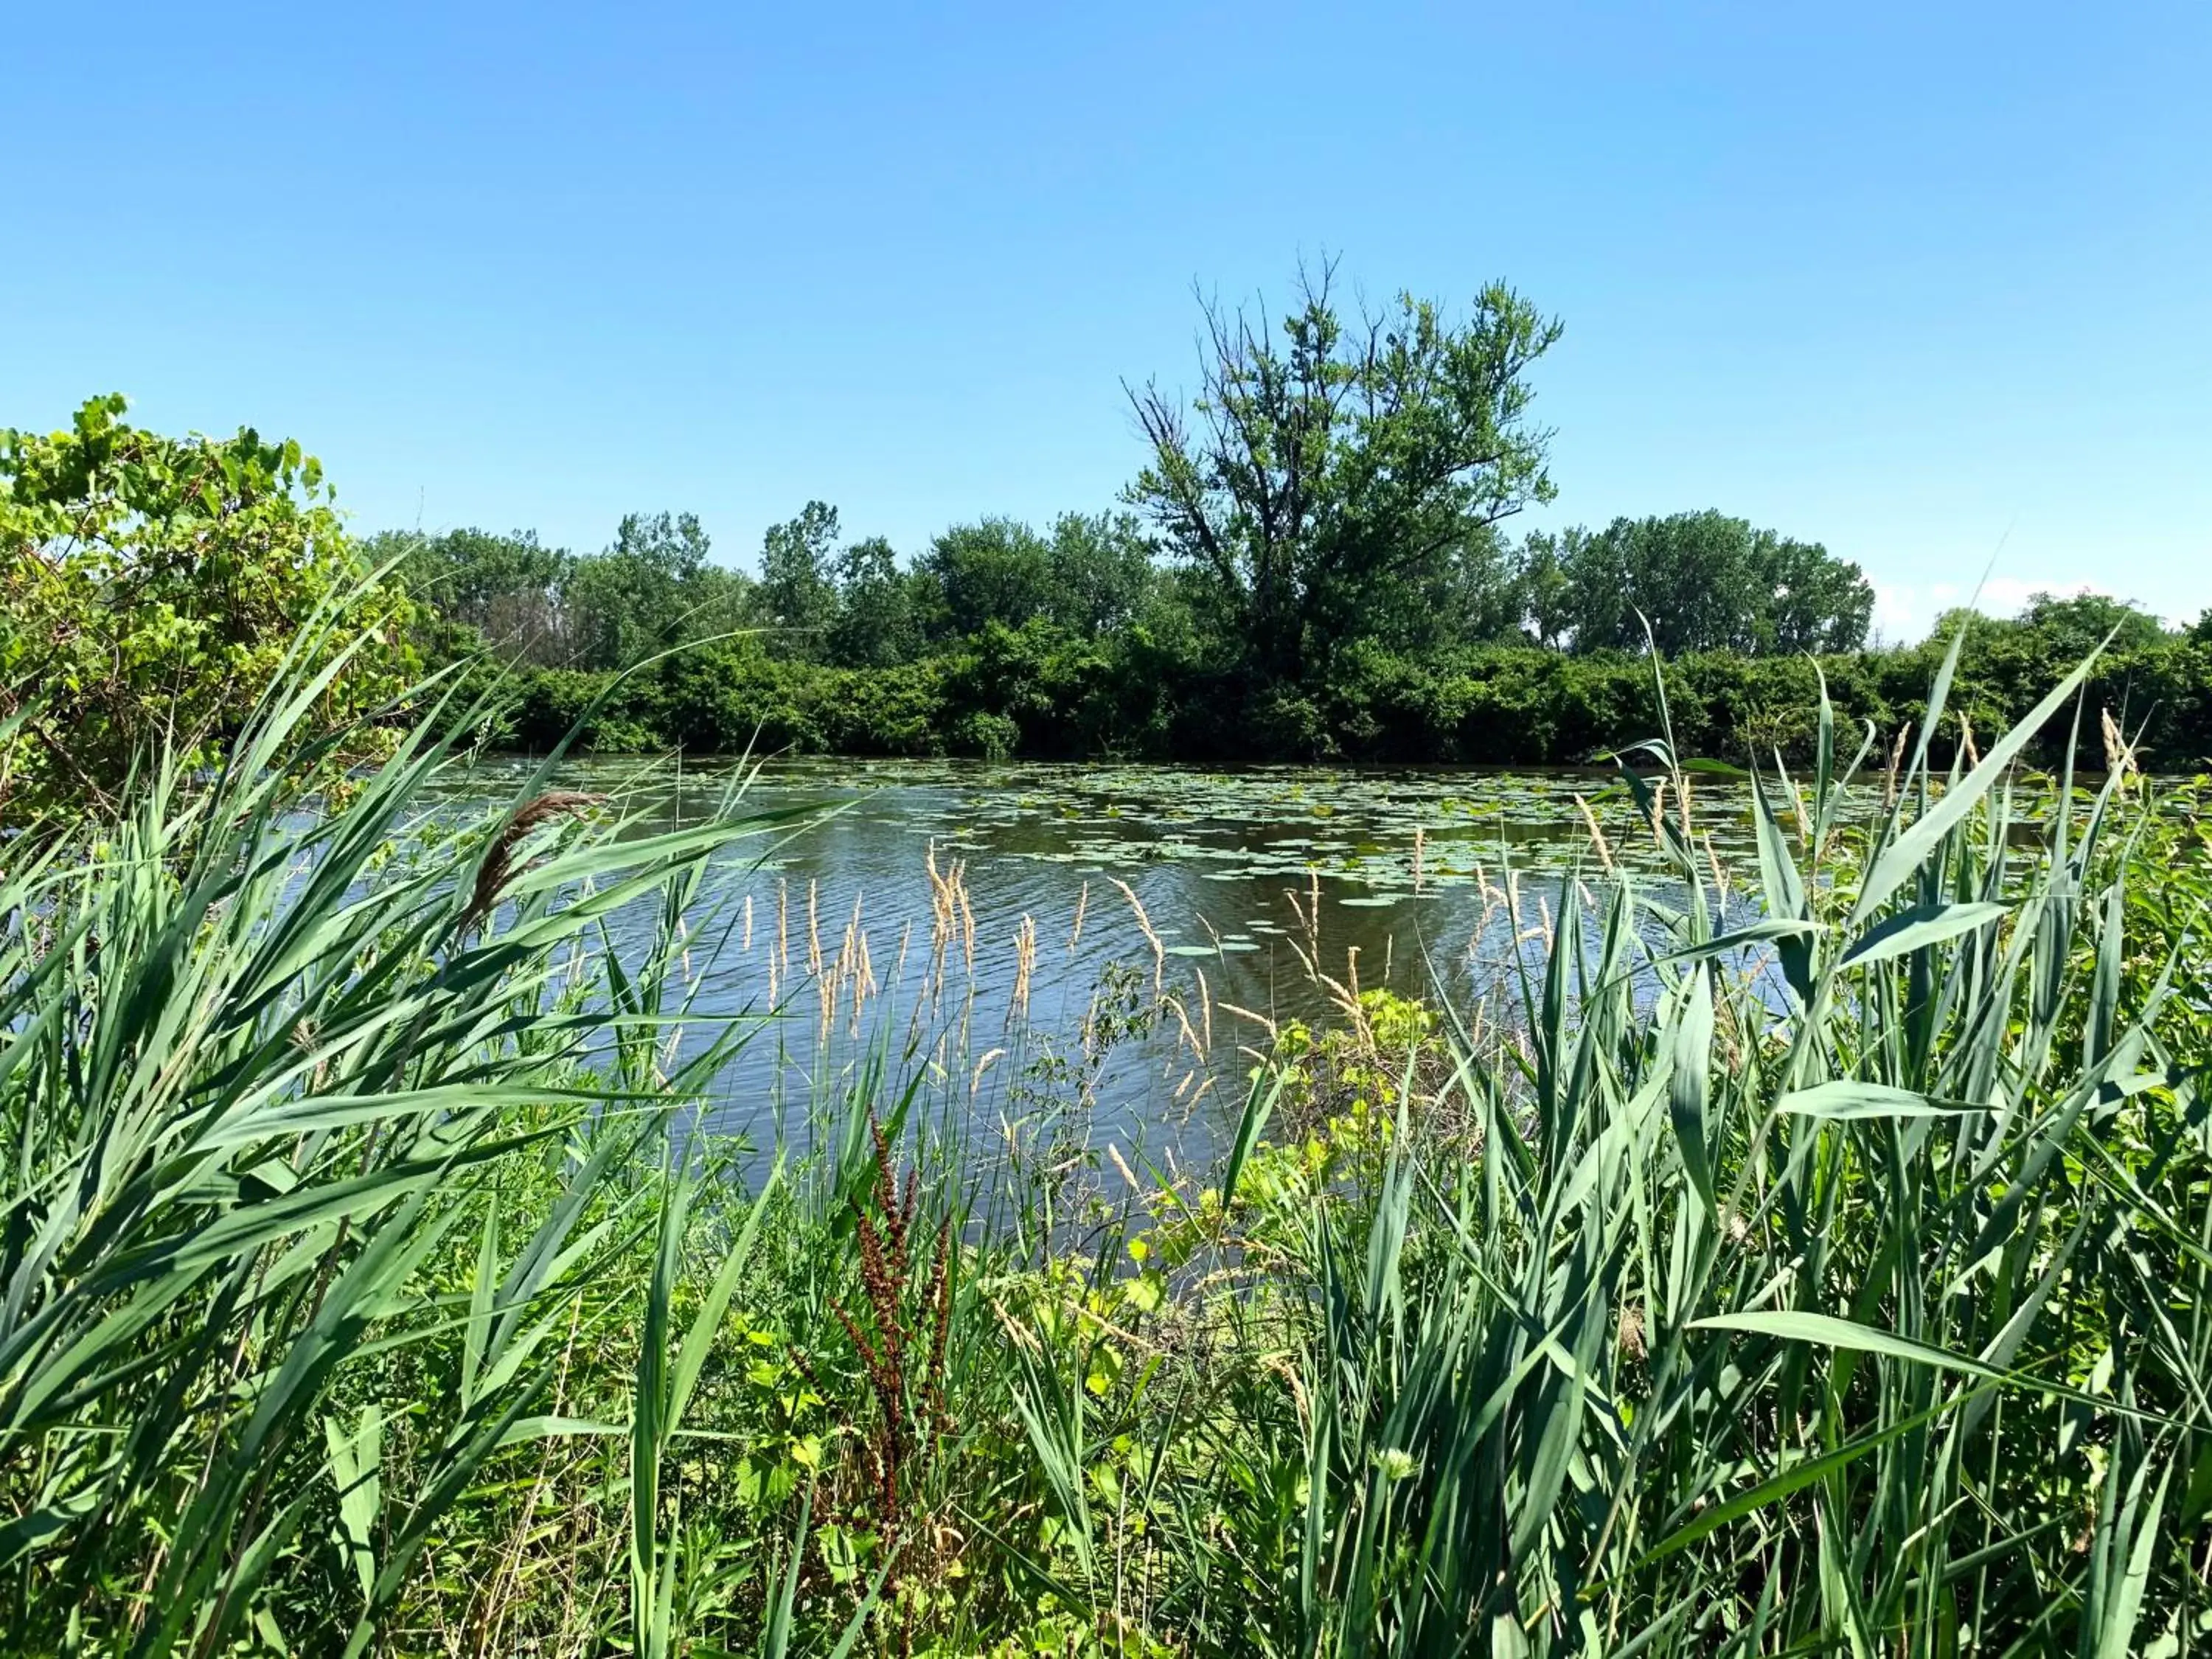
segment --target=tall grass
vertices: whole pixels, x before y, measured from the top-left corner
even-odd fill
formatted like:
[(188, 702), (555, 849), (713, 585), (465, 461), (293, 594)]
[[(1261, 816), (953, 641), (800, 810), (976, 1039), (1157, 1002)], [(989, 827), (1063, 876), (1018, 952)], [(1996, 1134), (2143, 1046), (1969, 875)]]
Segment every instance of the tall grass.
[[(1663, 743), (1649, 746), (1622, 773), (1677, 860), (1674, 887), (1649, 895), (1622, 881), (1594, 916), (1562, 885), (1544, 965), (1521, 986), (1523, 1042), (1486, 1054), (1459, 1043), (1444, 1090), (1477, 1127), (1465, 1161), (1426, 1156), (1404, 1111), (1364, 1203), (1315, 1202), (1279, 1218), (1267, 1242), (1290, 1258), (1237, 1312), (1246, 1348), (1278, 1342), (1295, 1380), (1204, 1431), (1211, 1482), (1176, 1499), (1194, 1605), (1220, 1609), (1203, 1639), (1236, 1646), (1249, 1617), (1260, 1647), (1285, 1652), (1947, 1653), (2190, 1651), (2203, 1639), (2206, 1599), (2186, 1550), (2208, 1504), (2203, 1273), (2212, 1221), (2197, 1054), (2172, 1052), (2160, 1036), (2180, 974), (2204, 990), (2201, 938), (2130, 977), (2120, 927), (2135, 863), (2119, 770), (2084, 808), (2065, 786), (2026, 848), (2010, 768), (2028, 732), (2064, 708), (2079, 674), (1972, 769), (1936, 775), (1926, 761), (1943, 686), (1880, 821), (1847, 845), (1842, 806), (1869, 750), (1839, 761), (1825, 706), (1814, 775), (1758, 781), (1764, 917), (1723, 932), (1700, 849), (1658, 806), (1647, 770), (1683, 783)], [(1639, 969), (1661, 981), (1648, 1012), (1631, 995)], [(1641, 945), (1640, 915), (1664, 923), (1665, 948)]]
[[(1757, 775), (1759, 913), (1726, 904), (1667, 741), (1623, 756), (1620, 783), (1670, 860), (1670, 879), (1640, 884), (1613, 859), (1540, 896), (1491, 1006), (1411, 1008), (1343, 979), (1340, 1030), (1275, 1032), (1212, 1180), (1142, 1178), (1095, 1148), (993, 1162), (969, 1139), (976, 1010), (945, 987), (974, 942), (961, 872), (937, 869), (929, 968), (903, 994), (859, 932), (799, 974), (780, 922), (759, 1007), (816, 1035), (811, 1133), (775, 1162), (692, 1127), (752, 1023), (696, 1004), (720, 939), (768, 921), (728, 912), (708, 864), (775, 823), (732, 798), (702, 826), (661, 833), (535, 781), (488, 822), (447, 825), (421, 805), (467, 712), (430, 721), (343, 802), (307, 814), (273, 769), (305, 705), (271, 704), (210, 787), (150, 770), (112, 836), (14, 847), (0, 888), (0, 1124), (10, 1156), (0, 1322), (0, 1557), (11, 1641), (24, 1651), (856, 1651), (1332, 1654), (2187, 1654), (2212, 1630), (2197, 1559), (2212, 1495), (2203, 1274), (2212, 1258), (2212, 1172), (2200, 1088), (2208, 975), (2201, 837), (2178, 832), (2124, 764), (2093, 790), (2020, 771), (2022, 744), (2076, 696), (2079, 672), (1977, 760), (1936, 766), (1950, 669), (1899, 750), (1840, 743), (1824, 700), (1812, 773)], [(1212, 1029), (1140, 939), (1157, 1012)], [(1039, 1070), (1079, 1114), (1085, 1073)], [(875, 1034), (829, 1064), (831, 1025)]]
[[(0, 1474), (9, 1510), (0, 1540), (9, 1636), (26, 1650), (222, 1653), (247, 1636), (282, 1650), (307, 1628), (361, 1651), (410, 1582), (446, 1518), (500, 1449), (564, 1429), (544, 1412), (563, 1343), (608, 1306), (601, 1289), (652, 1226), (658, 1188), (626, 1179), (673, 1112), (744, 1034), (734, 1024), (680, 1067), (664, 1067), (664, 1033), (685, 1014), (678, 933), (708, 859), (761, 824), (726, 812), (703, 828), (641, 836), (574, 817), (588, 802), (532, 790), (491, 822), (451, 829), (424, 816), (422, 787), (450, 757), (435, 717), (334, 811), (307, 812), (276, 763), (303, 744), (313, 684), (273, 695), (211, 782), (155, 766), (112, 832), (13, 844), (0, 884), (0, 1113), (9, 1157), (0, 1253)], [(658, 904), (659, 937), (627, 964), (604, 939), (617, 912)], [(328, 1515), (343, 1547), (312, 1550), (306, 1529)]]

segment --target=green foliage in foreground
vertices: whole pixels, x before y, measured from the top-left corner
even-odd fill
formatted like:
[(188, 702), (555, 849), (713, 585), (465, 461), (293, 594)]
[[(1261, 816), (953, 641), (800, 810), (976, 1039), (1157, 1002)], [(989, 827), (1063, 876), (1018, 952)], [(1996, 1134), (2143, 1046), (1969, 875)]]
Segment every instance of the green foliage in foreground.
[[(963, 1164), (928, 1068), (886, 1042), (860, 1074), (822, 1079), (811, 1147), (787, 1169), (674, 1134), (672, 1115), (710, 1094), (744, 1027), (688, 1007), (718, 934), (705, 863), (751, 828), (737, 803), (704, 828), (652, 836), (535, 787), (489, 822), (441, 830), (410, 810), (442, 754), (419, 737), (334, 811), (302, 818), (266, 763), (289, 735), (281, 718), (252, 732), (213, 790), (186, 800), (153, 773), (111, 836), (12, 850), (0, 888), (0, 1132), (9, 1152), (0, 1261), (0, 1621), (20, 1651), (1977, 1654), (2198, 1652), (2212, 1627), (2194, 1561), (2212, 1499), (2212, 1328), (2204, 1316), (2212, 1183), (2201, 1087), (2208, 894), (2202, 828), (2142, 800), (2123, 769), (2092, 799), (2019, 783), (2027, 727), (1986, 736), (1978, 765), (1931, 764), (1932, 712), (1870, 827), (1820, 702), (1810, 772), (1762, 782), (1760, 919), (1728, 921), (1661, 744), (1627, 774), (1681, 878), (1672, 888), (1561, 884), (1483, 1024), (1370, 995), (1331, 1033), (1282, 1032), (1216, 1182), (1108, 1200), (1078, 1159)], [(642, 950), (617, 948), (616, 914), (651, 919)]]
[(413, 663), (406, 639), (416, 614), (397, 585), (370, 581), (336, 514), (318, 462), (290, 441), (270, 443), (249, 428), (230, 439), (170, 438), (128, 425), (122, 397), (90, 399), (64, 433), (0, 432), (0, 824), (61, 809), (115, 813), (131, 763), (161, 741), (185, 769), (211, 763), (267, 688), (289, 669), (332, 671), (316, 698), (325, 726), (344, 726), (400, 690)]

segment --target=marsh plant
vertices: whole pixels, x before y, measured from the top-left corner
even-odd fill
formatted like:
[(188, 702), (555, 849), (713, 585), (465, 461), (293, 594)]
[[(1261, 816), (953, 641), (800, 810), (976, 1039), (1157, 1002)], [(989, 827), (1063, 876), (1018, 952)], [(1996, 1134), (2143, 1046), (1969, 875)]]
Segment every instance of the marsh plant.
[[(963, 872), (939, 866), (928, 968), (907, 984), (864, 933), (732, 910), (712, 871), (780, 826), (733, 793), (704, 824), (661, 831), (534, 775), (497, 812), (464, 823), (427, 809), (424, 792), (483, 711), (438, 706), (383, 765), (315, 811), (288, 783), (313, 685), (273, 690), (213, 778), (149, 763), (106, 826), (6, 844), (0, 896), (0, 1112), (9, 1183), (0, 1228), (0, 1626), (20, 1652), (1664, 1654), (2188, 1654), (2207, 1641), (2212, 1176), (2203, 1109), (2205, 842), (2190, 792), (2158, 799), (2124, 760), (2090, 787), (2023, 769), (2029, 739), (2079, 712), (2085, 665), (2009, 732), (1947, 741), (1948, 664), (1900, 748), (1842, 735), (1823, 696), (1804, 775), (1759, 769), (1756, 908), (1730, 902), (1665, 738), (1621, 756), (1619, 784), (1666, 873), (1633, 874), (1595, 817), (1589, 879), (1510, 887), (1513, 941), (1480, 1007), (1364, 990), (1313, 943), (1305, 969), (1343, 993), (1334, 1025), (1265, 1029), (1222, 1012), (1252, 1045), (1250, 1088), (1215, 1170), (1164, 1170), (973, 1110), (998, 1048), (1024, 1109), (1081, 1109), (1096, 1040), (1174, 1025), (1210, 1048), (1216, 1008), (1170, 977), (1150, 919), (1085, 1023), (1081, 1057), (1025, 1050), (1013, 1010), (981, 1018), (956, 978), (975, 946)], [(744, 1042), (821, 1056), (803, 1117), (775, 1148), (716, 1137), (712, 1109)], [(751, 1008), (709, 1017), (696, 994), (728, 944), (765, 969)]]

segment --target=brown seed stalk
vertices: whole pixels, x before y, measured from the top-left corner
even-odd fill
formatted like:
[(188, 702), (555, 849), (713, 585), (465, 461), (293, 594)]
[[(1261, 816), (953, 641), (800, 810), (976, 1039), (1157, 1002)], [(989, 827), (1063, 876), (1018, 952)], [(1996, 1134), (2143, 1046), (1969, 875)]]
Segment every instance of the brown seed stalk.
[(461, 918), (460, 931), (465, 933), (482, 924), (498, 903), (501, 895), (518, 872), (513, 862), (515, 848), (534, 830), (556, 816), (576, 816), (605, 800), (603, 795), (557, 790), (545, 793), (519, 808), (501, 831), (481, 865), (471, 900)]

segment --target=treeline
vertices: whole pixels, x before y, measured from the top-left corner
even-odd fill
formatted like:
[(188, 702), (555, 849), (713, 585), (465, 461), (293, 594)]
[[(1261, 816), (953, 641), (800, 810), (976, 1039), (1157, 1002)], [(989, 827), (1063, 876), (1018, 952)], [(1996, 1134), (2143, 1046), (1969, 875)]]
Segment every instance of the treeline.
[[(753, 639), (700, 646), (629, 678), (588, 671), (538, 670), (527, 673), (508, 739), (531, 750), (550, 748), (580, 722), (586, 745), (621, 751), (675, 748), (710, 754), (757, 749), (884, 756), (1144, 759), (1219, 763), (1308, 760), (1501, 764), (1578, 763), (1599, 757), (1656, 721), (1650, 661), (1619, 652), (1578, 656), (1528, 645), (1482, 644), (1414, 657), (1364, 643), (1345, 652), (1329, 679), (1308, 686), (1261, 684), (1194, 660), (1138, 632), (1087, 642), (1035, 623), (1018, 629), (994, 624), (941, 653), (884, 669), (849, 668), (774, 656)], [(1796, 761), (1810, 752), (1817, 670), (1844, 720), (1890, 734), (1917, 719), (1942, 649), (1933, 641), (1917, 647), (1819, 656), (1689, 653), (1666, 663), (1670, 715), (1686, 753), (1736, 760), (1775, 748)], [(2212, 752), (2212, 643), (2201, 630), (2109, 651), (2091, 680), (2080, 758), (2095, 767), (2104, 756), (2100, 714), (2109, 709), (2154, 769), (2203, 770)], [(2079, 661), (2075, 629), (2036, 621), (1976, 622), (1952, 704), (1966, 717), (1947, 739), (2001, 729)], [(2065, 733), (2054, 728), (2044, 752), (2051, 760)]]
[[(1215, 667), (1250, 671), (1243, 644), (1203, 575), (1164, 563), (1143, 521), (1131, 513), (1063, 514), (1045, 532), (1003, 516), (953, 526), (906, 561), (880, 536), (842, 542), (837, 508), (817, 501), (765, 534), (757, 577), (710, 560), (708, 537), (691, 514), (629, 515), (605, 550), (584, 556), (544, 546), (534, 532), (460, 530), (425, 540), (392, 534), (370, 539), (371, 555), (398, 555), (407, 585), (430, 612), (425, 643), (441, 656), (487, 648), (532, 668), (623, 669), (665, 649), (735, 631), (758, 631), (769, 657), (842, 668), (890, 668), (951, 652), (995, 627), (1018, 631), (1038, 624), (1069, 640), (1092, 642), (1141, 631)], [(1373, 647), (1423, 655), (1461, 646), (1534, 645), (1583, 655), (1644, 649), (1646, 617), (1662, 652), (1729, 651), (1761, 654), (1857, 649), (1866, 640), (1873, 593), (1858, 568), (1808, 544), (1710, 510), (1531, 536), (1516, 547), (1483, 530), (1403, 596), (1376, 595), (1337, 629), (1308, 627), (1316, 665), (1334, 668), (1348, 650)]]
[[(694, 518), (629, 517), (605, 552), (576, 555), (475, 530), (386, 548), (428, 611), (432, 653), (489, 650), (522, 671), (515, 742), (550, 744), (579, 719), (599, 746), (1231, 760), (1579, 761), (1652, 729), (1648, 651), (1671, 661), (1680, 735), (1711, 756), (1798, 747), (1816, 657), (1846, 713), (1886, 731), (1913, 715), (1931, 672), (1930, 651), (1869, 649), (1873, 592), (1862, 570), (1820, 545), (1715, 510), (1616, 520), (1601, 527), (1510, 535), (1513, 516), (1555, 497), (1529, 373), (1561, 330), (1502, 283), (1455, 317), (1413, 296), (1347, 314), (1327, 267), (1301, 274), (1292, 309), (1278, 322), (1207, 306), (1195, 392), (1171, 394), (1150, 383), (1128, 393), (1146, 456), (1115, 511), (1065, 515), (1045, 529), (998, 517), (955, 526), (904, 556), (880, 537), (845, 538), (837, 510), (817, 501), (766, 533), (753, 574), (716, 562)], [(2123, 720), (2144, 719), (2148, 754), (2190, 765), (2212, 748), (2200, 647), (2115, 601), (2045, 599), (2015, 623), (1978, 629), (1966, 660), (1966, 721), (2002, 726), (2116, 626), (2122, 631), (2095, 690)]]
[[(1540, 763), (1583, 760), (1653, 730), (1647, 651), (1669, 659), (1678, 734), (1709, 757), (1801, 749), (1813, 659), (1820, 659), (1846, 714), (1888, 732), (1917, 712), (1932, 651), (1870, 648), (1871, 588), (1858, 567), (1809, 542), (1713, 510), (1514, 536), (1514, 516), (1555, 497), (1529, 374), (1560, 328), (1501, 283), (1456, 315), (1407, 295), (1377, 311), (1340, 309), (1328, 268), (1302, 275), (1291, 311), (1276, 324), (1206, 307), (1195, 392), (1129, 391), (1143, 462), (1110, 511), (1066, 514), (1046, 527), (985, 517), (902, 550), (878, 536), (847, 536), (836, 508), (817, 501), (768, 532), (750, 572), (720, 561), (692, 515), (630, 515), (603, 550), (574, 553), (526, 532), (352, 537), (315, 462), (289, 439), (173, 437), (131, 426), (120, 396), (92, 398), (63, 432), (0, 431), (0, 826), (121, 805), (121, 784), (156, 746), (191, 769), (210, 765), (294, 653), (331, 666), (322, 703), (335, 749), (297, 758), (334, 766), (386, 744), (416, 716), (415, 678), (423, 665), (487, 659), (517, 677), (507, 742), (544, 748), (581, 721), (586, 742), (616, 750), (788, 748), (878, 754)], [(2206, 629), (2185, 635), (2116, 601), (2043, 599), (2014, 623), (1974, 627), (1960, 704), (1968, 726), (2002, 726), (2116, 629), (2093, 690), (2163, 767), (2197, 767), (2212, 751)]]
[[(492, 653), (519, 670), (520, 696), (507, 741), (544, 750), (580, 723), (586, 744), (608, 751), (792, 750), (884, 756), (1540, 764), (1585, 762), (1655, 720), (1645, 626), (1667, 661), (1671, 711), (1679, 738), (1698, 754), (1736, 760), (1775, 748), (1797, 757), (1811, 744), (1816, 666), (1843, 716), (1887, 733), (1915, 720), (1950, 632), (1967, 628), (1956, 736), (2002, 728), (2110, 635), (2090, 696), (2140, 743), (2146, 764), (2195, 769), (2212, 753), (2212, 626), (2172, 632), (2142, 611), (2103, 596), (2039, 596), (2011, 621), (1954, 613), (1913, 647), (1867, 647), (1871, 596), (1860, 574), (1820, 549), (1711, 512), (1503, 539), (1449, 562), (1419, 602), (1368, 611), (1295, 679), (1263, 672), (1225, 629), (1204, 574), (1168, 560), (1135, 514), (1066, 514), (1043, 531), (1005, 517), (954, 526), (904, 560), (882, 538), (842, 538), (837, 510), (816, 501), (766, 533), (757, 576), (716, 562), (696, 520), (666, 514), (625, 518), (605, 551), (581, 556), (544, 547), (533, 535), (474, 532), (371, 546), (402, 560), (430, 655)], [(2084, 763), (2102, 762), (2103, 726), (2094, 712), (2082, 733)]]
[[(1970, 731), (2002, 728), (2111, 634), (2112, 644), (2092, 685), (2094, 703), (2141, 737), (2146, 763), (2196, 769), (2212, 751), (2212, 628), (2177, 634), (2117, 599), (2040, 595), (2008, 623), (1955, 612), (1920, 647), (1865, 649), (1869, 592), (1852, 565), (1720, 514), (1688, 514), (1497, 544), (1403, 614), (1375, 613), (1298, 680), (1258, 673), (1207, 613), (1206, 581), (1163, 559), (1133, 514), (1066, 514), (1044, 531), (1002, 517), (954, 526), (907, 561), (879, 537), (841, 541), (836, 508), (812, 502), (765, 536), (759, 578), (711, 561), (706, 532), (681, 514), (628, 517), (605, 552), (573, 556), (532, 537), (466, 531), (382, 549), (400, 556), (433, 654), (490, 652), (519, 666), (520, 702), (507, 741), (548, 749), (576, 725), (599, 750), (745, 750), (1177, 761), (1438, 761), (1442, 763), (1578, 763), (1650, 727), (1655, 714), (1643, 617), (1667, 659), (1671, 713), (1682, 743), (1709, 757), (1806, 752), (1817, 665), (1844, 716), (1887, 732), (1914, 720), (1951, 629), (1970, 629), (1957, 705)], [(2101, 762), (2101, 720), (2084, 732), (2084, 762)], [(1797, 581), (1745, 580), (1745, 571), (1795, 571)]]

